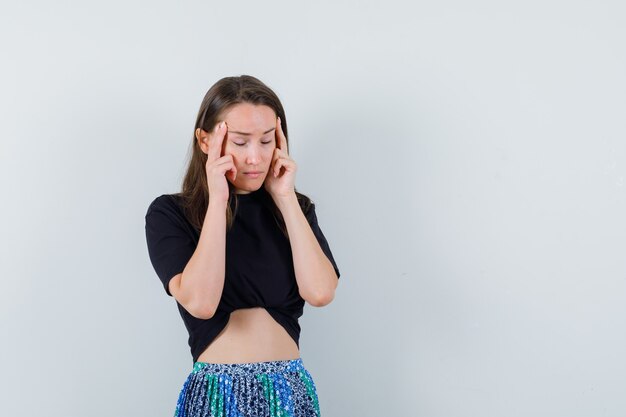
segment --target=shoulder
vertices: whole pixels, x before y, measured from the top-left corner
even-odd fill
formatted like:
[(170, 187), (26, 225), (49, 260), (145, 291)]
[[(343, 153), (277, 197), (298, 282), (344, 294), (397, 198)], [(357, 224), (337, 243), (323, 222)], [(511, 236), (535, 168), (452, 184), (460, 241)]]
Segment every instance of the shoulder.
[(147, 209), (145, 216), (147, 217), (154, 213), (158, 212), (166, 214), (175, 215), (179, 215), (181, 212), (181, 199), (180, 194), (162, 194), (151, 201)]
[(308, 217), (315, 212), (315, 205), (312, 199), (309, 197), (301, 193), (297, 192), (296, 195), (297, 195), (297, 199), (301, 209), (308, 219)]
[(315, 203), (311, 200), (307, 198), (307, 199), (301, 201), (300, 204), (302, 210), (309, 223), (313, 223), (317, 220), (315, 210)]

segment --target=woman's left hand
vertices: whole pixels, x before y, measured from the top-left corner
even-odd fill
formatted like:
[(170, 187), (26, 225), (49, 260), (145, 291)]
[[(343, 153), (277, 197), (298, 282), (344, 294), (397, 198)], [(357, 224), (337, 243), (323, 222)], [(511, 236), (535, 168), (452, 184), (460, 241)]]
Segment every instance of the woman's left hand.
[(269, 171), (264, 182), (264, 187), (270, 194), (274, 200), (289, 197), (295, 194), (294, 188), (297, 166), (294, 160), (289, 157), (288, 150), (287, 141), (284, 135), (279, 117), (277, 117), (275, 134), (276, 142), (276, 147), (274, 151)]

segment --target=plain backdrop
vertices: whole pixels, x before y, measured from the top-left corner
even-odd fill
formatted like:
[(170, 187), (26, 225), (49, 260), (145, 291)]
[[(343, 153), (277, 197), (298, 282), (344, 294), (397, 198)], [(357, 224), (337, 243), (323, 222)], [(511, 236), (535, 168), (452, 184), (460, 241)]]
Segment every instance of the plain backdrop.
[(626, 194), (626, 47), (625, 6), (619, 1), (456, 1), (183, 2), (179, 1), (28, 1), (3, 4), (0, 11), (0, 184), (2, 188), (0, 398), (3, 416), (170, 416), (192, 363), (185, 329), (173, 299), (166, 295), (149, 261), (143, 221), (149, 203), (157, 196), (178, 191), (186, 166), (196, 113), (207, 89), (222, 77), (250, 73), (277, 92), (286, 109), (291, 155), (298, 165), (296, 187), (317, 202), (318, 218), (342, 273), (334, 301), (323, 309), (306, 305), (301, 322), (301, 357), (315, 379), (323, 417), (425, 416), (430, 417), (622, 416), (626, 414)]

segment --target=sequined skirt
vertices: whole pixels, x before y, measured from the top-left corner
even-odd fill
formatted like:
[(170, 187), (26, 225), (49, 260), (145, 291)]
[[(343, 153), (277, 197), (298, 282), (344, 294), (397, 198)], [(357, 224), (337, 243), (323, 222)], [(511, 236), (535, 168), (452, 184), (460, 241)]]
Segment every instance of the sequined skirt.
[(187, 378), (179, 395), (174, 415), (178, 417), (321, 417), (315, 384), (310, 374), (303, 364), (302, 357), (297, 359), (246, 363), (217, 363), (195, 362), (192, 370)]

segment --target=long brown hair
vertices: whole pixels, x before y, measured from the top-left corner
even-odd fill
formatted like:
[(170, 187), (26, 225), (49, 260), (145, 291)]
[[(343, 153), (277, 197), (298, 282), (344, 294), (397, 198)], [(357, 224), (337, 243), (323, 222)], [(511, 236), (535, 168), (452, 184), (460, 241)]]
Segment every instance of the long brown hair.
[[(209, 132), (214, 128), (221, 116), (234, 105), (242, 103), (248, 103), (256, 105), (265, 105), (273, 109), (280, 120), (283, 131), (289, 145), (287, 125), (287, 119), (282, 105), (276, 94), (266, 85), (258, 79), (248, 74), (239, 76), (225, 77), (216, 82), (207, 92), (200, 106), (193, 131), (191, 149), (191, 156), (179, 195), (182, 199), (182, 204), (185, 214), (192, 225), (199, 231), (202, 227), (210, 199), (206, 174), (207, 155), (203, 152), (198, 144), (195, 134), (197, 127)], [(285, 236), (289, 239), (283, 217), (280, 211), (269, 194), (262, 185), (263, 202), (270, 208), (278, 225)], [(229, 203), (226, 210), (227, 226), (229, 230), (232, 226), (234, 214), (230, 204), (234, 203), (236, 213), (238, 205), (238, 198), (233, 185), (227, 180), (229, 188)], [(302, 210), (306, 214), (313, 203), (309, 197), (298, 192), (294, 187), (295, 194)]]

